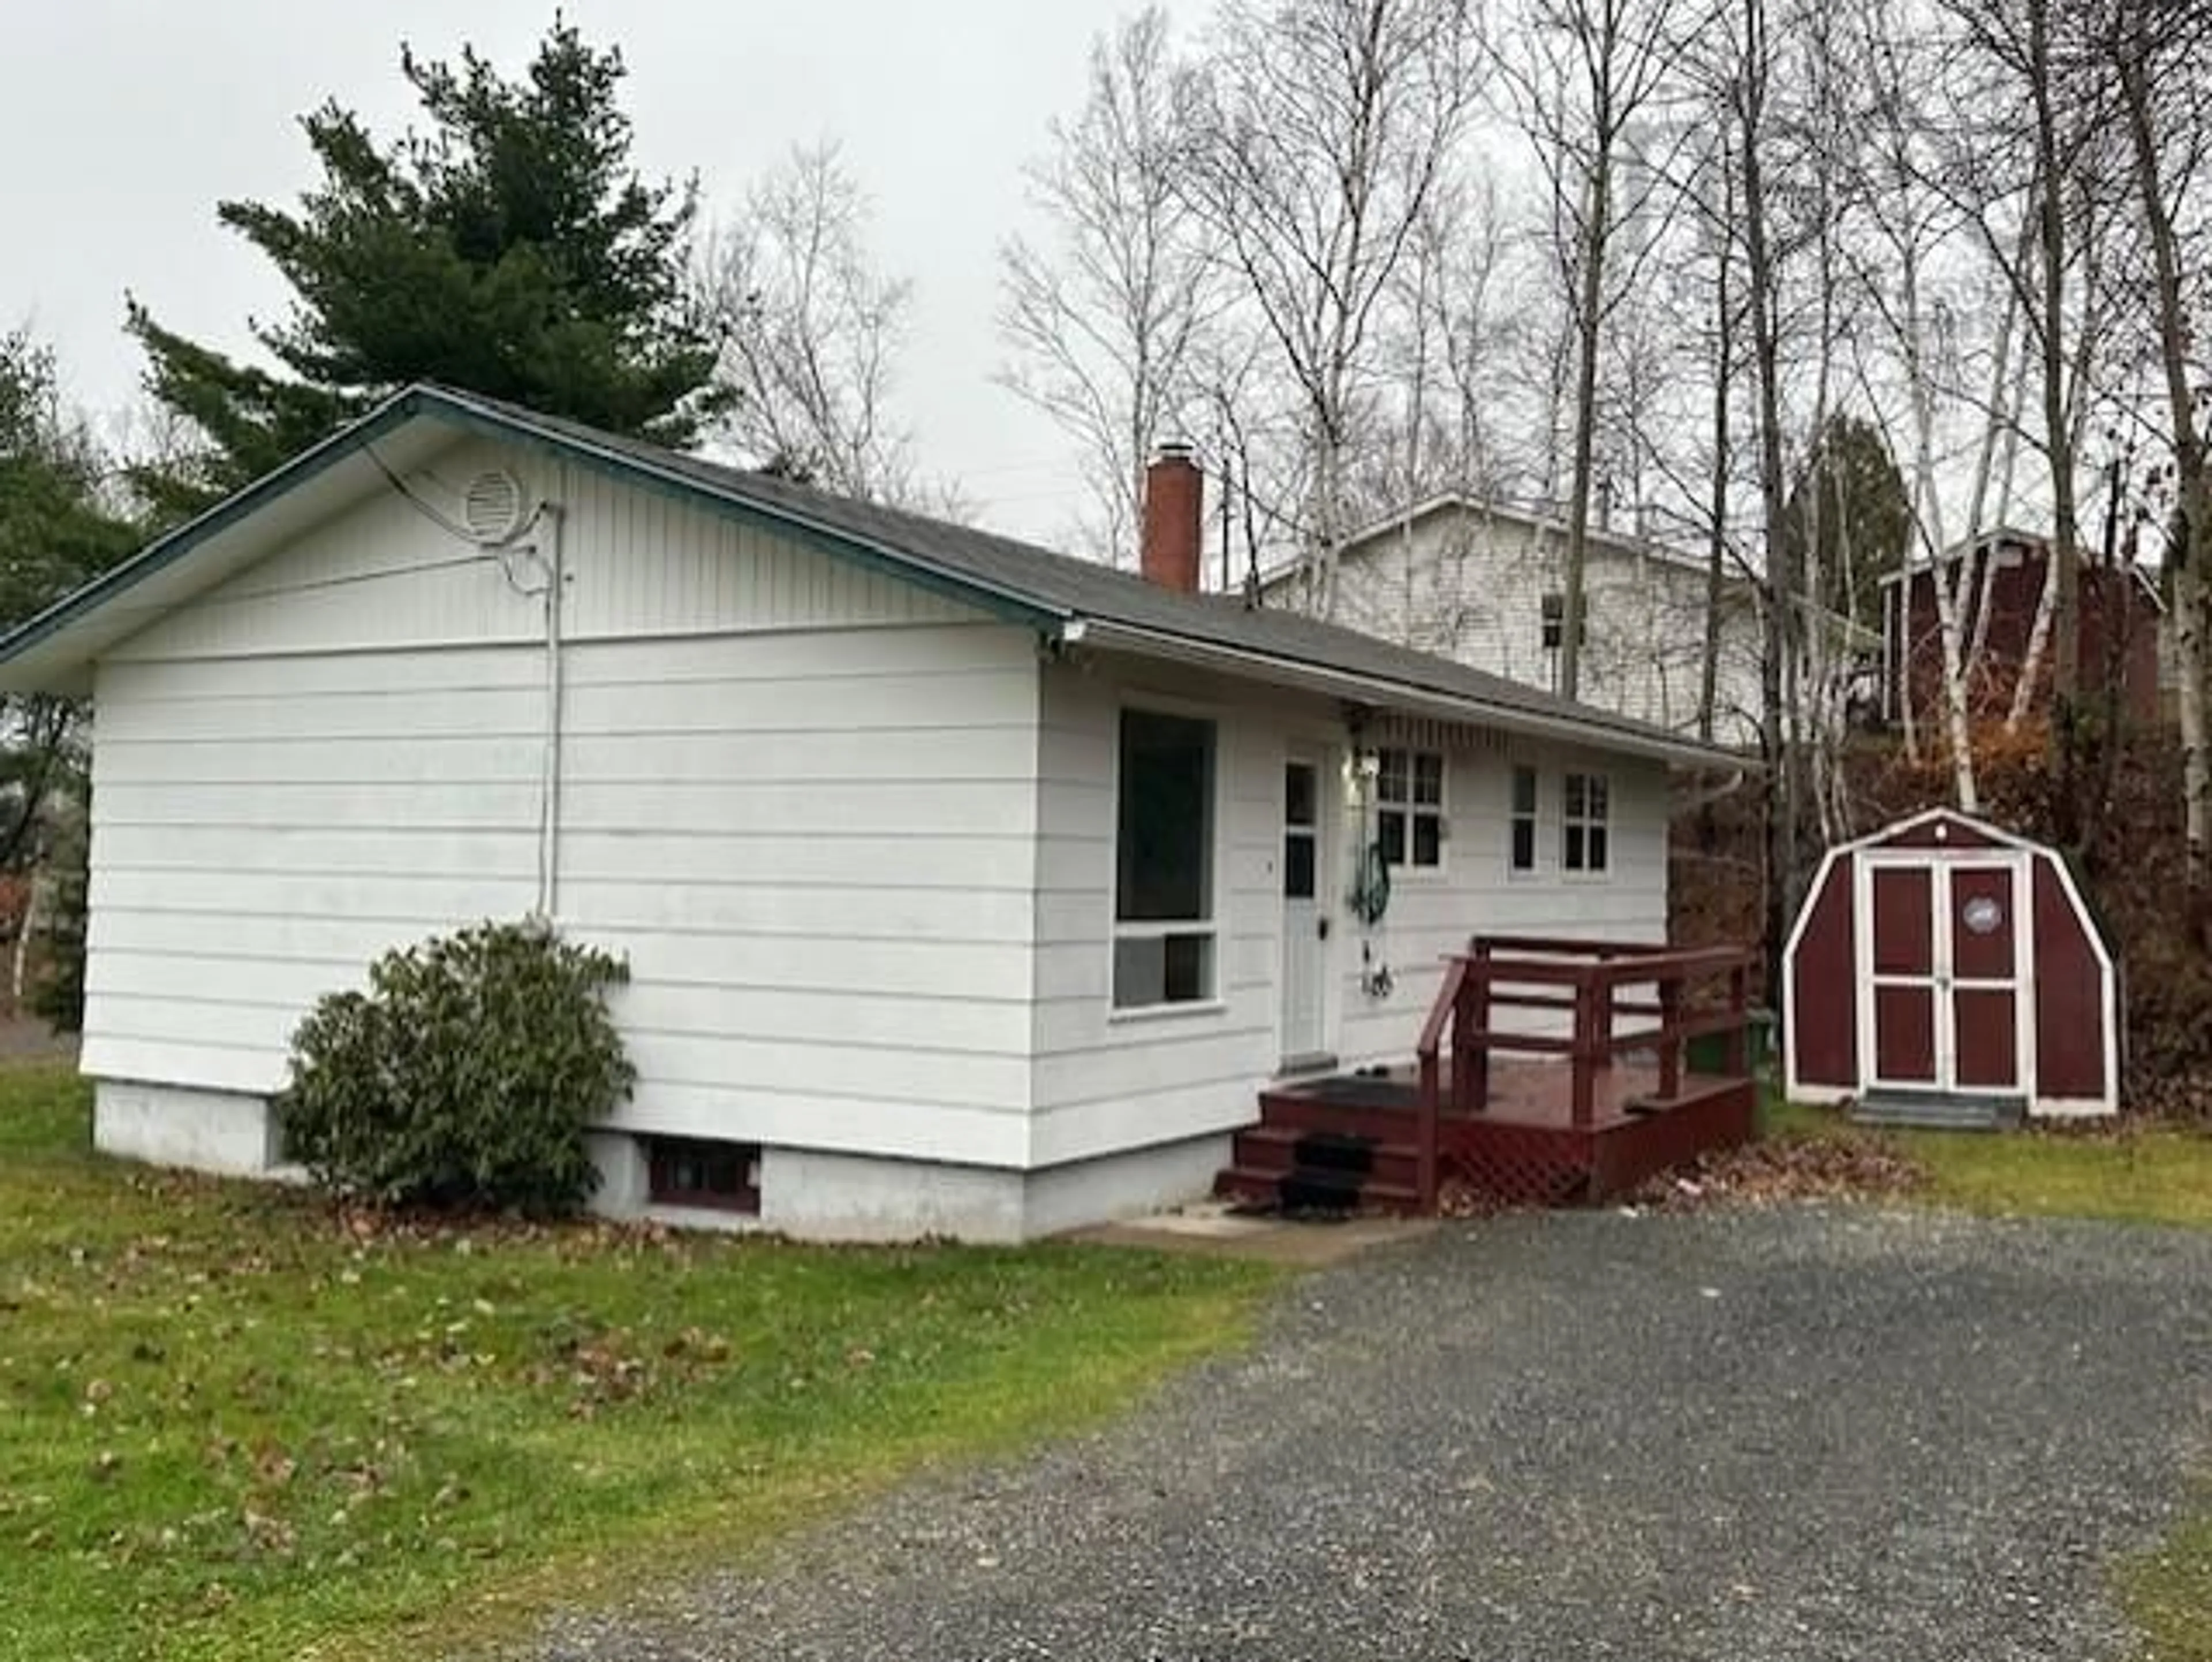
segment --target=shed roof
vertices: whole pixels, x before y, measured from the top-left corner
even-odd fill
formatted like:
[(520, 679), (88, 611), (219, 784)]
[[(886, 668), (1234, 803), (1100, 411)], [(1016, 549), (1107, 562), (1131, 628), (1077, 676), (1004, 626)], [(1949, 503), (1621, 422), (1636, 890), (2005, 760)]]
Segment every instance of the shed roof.
[(131, 560), (0, 638), (0, 688), (70, 690), (82, 686), (89, 663), (124, 637), (264, 555), (313, 517), (313, 498), (361, 487), (365, 470), (389, 470), (392, 455), (422, 448), (428, 429), (459, 428), (550, 451), (646, 488), (671, 491), (707, 509), (753, 522), (1037, 628), (1054, 640), (1182, 661), (1363, 703), (1528, 731), (1689, 766), (1743, 767), (1742, 758), (1722, 748), (1451, 661), (1285, 610), (1247, 606), (1239, 597), (1176, 592), (1133, 575), (971, 527), (848, 499), (443, 386), (424, 383), (404, 390), (266, 476), (150, 544)]
[[(2047, 534), (2002, 525), (1953, 543), (1935, 558), (1917, 557), (1879, 577), (1878, 587), (1883, 590), (1908, 580), (1914, 583), (1984, 549), (1996, 550), (2008, 545), (2019, 548), (2027, 560), (2039, 563), (2048, 558), (2051, 541)], [(2160, 614), (2166, 612), (2166, 603), (2151, 571), (2136, 561), (2128, 560), (2123, 567), (2131, 573), (2153, 608)], [(2086, 557), (2081, 563), (2085, 573), (2110, 568)]]

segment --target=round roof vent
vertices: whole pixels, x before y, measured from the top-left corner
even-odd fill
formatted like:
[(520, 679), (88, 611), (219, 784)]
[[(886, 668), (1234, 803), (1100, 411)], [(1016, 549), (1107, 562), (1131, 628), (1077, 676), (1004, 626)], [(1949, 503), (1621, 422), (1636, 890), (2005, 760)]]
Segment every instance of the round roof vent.
[(505, 542), (520, 528), (525, 510), (523, 487), (513, 474), (502, 470), (488, 470), (476, 474), (468, 482), (462, 497), (461, 522), (470, 536), (481, 543), (493, 544)]

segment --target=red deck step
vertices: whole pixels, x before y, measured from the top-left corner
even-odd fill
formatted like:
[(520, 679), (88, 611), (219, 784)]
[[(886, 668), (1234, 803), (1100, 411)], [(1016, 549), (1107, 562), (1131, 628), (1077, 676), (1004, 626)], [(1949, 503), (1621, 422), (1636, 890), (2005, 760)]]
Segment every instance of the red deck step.
[[(1259, 1170), (1238, 1165), (1222, 1169), (1215, 1177), (1214, 1193), (1219, 1198), (1269, 1207), (1285, 1204), (1284, 1183), (1290, 1174), (1274, 1170)], [(1358, 1183), (1356, 1198), (1346, 1210), (1413, 1213), (1419, 1210), (1418, 1192), (1411, 1186), (1367, 1180)]]
[[(1237, 1134), (1233, 1162), (1237, 1167), (1263, 1173), (1286, 1174), (1298, 1167), (1300, 1145), (1317, 1134), (1316, 1131), (1263, 1121), (1261, 1125), (1244, 1128)], [(1371, 1182), (1413, 1190), (1418, 1180), (1418, 1149), (1410, 1143), (1374, 1142), (1366, 1149), (1366, 1174)]]
[[(1439, 1176), (1506, 1204), (1585, 1204), (1624, 1192), (1656, 1172), (1755, 1135), (1756, 1091), (1750, 1079), (1686, 1075), (1675, 1095), (1662, 1097), (1652, 1069), (1626, 1065), (1606, 1071), (1592, 1122), (1578, 1127), (1571, 1119), (1565, 1067), (1510, 1063), (1493, 1070), (1492, 1107), (1474, 1115), (1445, 1113), (1439, 1125)], [(1418, 1210), (1419, 1160), (1413, 1093), (1401, 1077), (1358, 1076), (1276, 1085), (1260, 1094), (1261, 1120), (1237, 1132), (1231, 1163), (1217, 1179), (1217, 1194), (1261, 1204), (1282, 1204), (1287, 1179), (1293, 1201), (1316, 1192), (1349, 1193), (1345, 1205), (1373, 1210)]]
[(1263, 1090), (1258, 1098), (1262, 1125), (1299, 1131), (1333, 1132), (1373, 1137), (1380, 1143), (1410, 1144), (1417, 1124), (1412, 1102), (1401, 1107), (1394, 1101), (1362, 1101), (1338, 1100), (1296, 1088)]

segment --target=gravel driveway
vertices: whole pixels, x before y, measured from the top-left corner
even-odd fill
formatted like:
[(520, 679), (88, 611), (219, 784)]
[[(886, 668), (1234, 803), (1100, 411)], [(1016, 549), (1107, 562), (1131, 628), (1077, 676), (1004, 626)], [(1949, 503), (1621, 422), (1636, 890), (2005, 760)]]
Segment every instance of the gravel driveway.
[(2128, 1653), (2104, 1589), (2104, 1561), (2156, 1532), (2212, 1420), (2212, 1235), (1838, 1209), (1633, 1217), (1613, 1213), (1524, 1216), (1457, 1228), (1297, 1283), (1255, 1353), (1191, 1374), (1117, 1428), (1005, 1468), (930, 1481), (685, 1594), (659, 1613), (569, 1617), (540, 1637), (544, 1659), (909, 1659), (914, 1662), (1027, 1659), (2090, 1659)]

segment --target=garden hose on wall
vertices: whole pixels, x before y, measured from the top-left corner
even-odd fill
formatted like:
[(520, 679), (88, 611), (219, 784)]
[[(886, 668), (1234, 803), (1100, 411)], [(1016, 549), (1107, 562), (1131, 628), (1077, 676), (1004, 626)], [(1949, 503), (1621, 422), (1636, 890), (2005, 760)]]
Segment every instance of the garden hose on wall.
[(1376, 962), (1370, 932), (1387, 915), (1391, 895), (1391, 876), (1382, 844), (1369, 822), (1373, 807), (1371, 795), (1363, 792), (1361, 820), (1363, 840), (1355, 864), (1346, 905), (1363, 928), (1360, 985), (1364, 992), (1376, 999), (1388, 997), (1393, 986), (1393, 976), (1388, 964)]
[(1368, 840), (1357, 859), (1352, 883), (1347, 899), (1352, 913), (1362, 925), (1370, 928), (1380, 923), (1388, 912), (1391, 889), (1389, 869), (1380, 840)]

